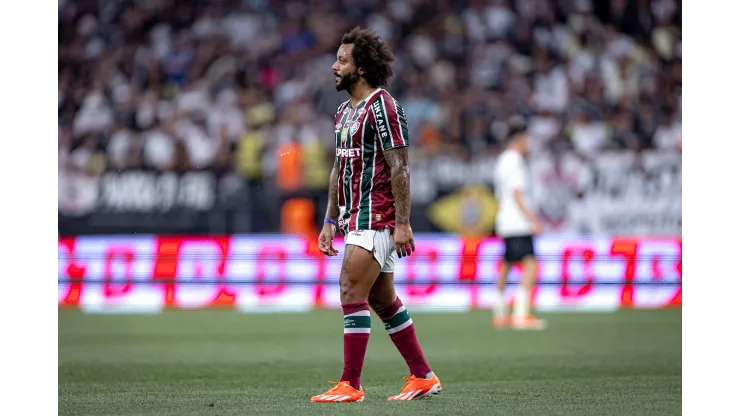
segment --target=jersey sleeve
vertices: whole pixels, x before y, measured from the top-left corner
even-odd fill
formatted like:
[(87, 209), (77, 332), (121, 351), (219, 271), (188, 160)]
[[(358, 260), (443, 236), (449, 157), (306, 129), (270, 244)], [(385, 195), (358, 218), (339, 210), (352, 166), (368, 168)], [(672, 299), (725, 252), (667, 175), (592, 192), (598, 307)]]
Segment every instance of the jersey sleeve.
[(407, 122), (405, 112), (398, 102), (387, 94), (383, 94), (371, 105), (375, 122), (373, 128), (380, 143), (383, 151), (409, 146), (409, 138)]

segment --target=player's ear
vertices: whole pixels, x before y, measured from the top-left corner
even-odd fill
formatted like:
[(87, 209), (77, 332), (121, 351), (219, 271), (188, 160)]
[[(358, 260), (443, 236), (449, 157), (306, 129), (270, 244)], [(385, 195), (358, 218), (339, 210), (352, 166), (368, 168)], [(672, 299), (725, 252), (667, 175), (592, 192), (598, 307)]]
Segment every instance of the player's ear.
[(360, 67), (358, 69), (358, 74), (363, 75), (365, 74), (365, 72), (364, 68)]

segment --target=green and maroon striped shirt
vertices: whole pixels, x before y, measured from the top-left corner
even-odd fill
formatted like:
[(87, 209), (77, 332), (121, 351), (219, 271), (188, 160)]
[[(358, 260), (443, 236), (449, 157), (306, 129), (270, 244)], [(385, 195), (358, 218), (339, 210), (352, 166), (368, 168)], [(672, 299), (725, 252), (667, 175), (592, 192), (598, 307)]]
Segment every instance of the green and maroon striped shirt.
[(340, 210), (339, 228), (344, 236), (354, 230), (381, 230), (387, 227), (393, 230), (395, 226), (395, 207), (391, 184), (391, 172), (382, 151), (409, 146), (409, 140), (406, 117), (402, 107), (386, 90), (379, 88), (366, 99), (353, 108), (349, 100), (339, 105), (335, 118), (336, 159), (338, 170), (338, 202)]

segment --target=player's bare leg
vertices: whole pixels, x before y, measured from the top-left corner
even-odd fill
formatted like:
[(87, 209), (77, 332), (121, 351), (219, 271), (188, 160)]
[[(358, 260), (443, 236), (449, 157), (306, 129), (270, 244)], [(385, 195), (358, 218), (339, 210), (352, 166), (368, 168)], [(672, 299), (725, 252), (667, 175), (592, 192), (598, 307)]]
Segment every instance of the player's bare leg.
[(537, 275), (537, 261), (535, 257), (530, 255), (523, 258), (522, 263), (523, 272), (522, 279), (515, 298), (514, 309), (511, 323), (513, 328), (518, 329), (529, 329), (540, 330), (546, 328), (546, 322), (540, 319), (534, 318), (531, 312), (530, 300)]
[(493, 325), (498, 328), (503, 328), (509, 325), (510, 322), (508, 314), (508, 306), (506, 302), (505, 293), (506, 284), (511, 268), (511, 264), (505, 261), (503, 264), (502, 269), (499, 275), (496, 288), (494, 288), (493, 307)]
[(407, 401), (435, 395), (441, 391), (441, 384), (438, 378), (432, 371), (424, 356), (416, 335), (412, 319), (395, 291), (393, 280), (393, 273), (387, 272), (381, 272), (370, 291), (369, 300), (370, 306), (384, 323), (385, 328), (394, 344), (407, 363), (410, 375), (403, 378), (407, 381), (402, 388), (400, 394), (390, 397), (389, 400), (398, 400)]
[(370, 290), (375, 282), (380, 270), (380, 266), (369, 251), (354, 245), (348, 244), (345, 249), (344, 257), (340, 277), (340, 298), (344, 315), (344, 365), (342, 374), (339, 382), (330, 382), (335, 385), (325, 393), (312, 397), (311, 402), (347, 402), (364, 401), (364, 393), (360, 384), (360, 377), (370, 335), (371, 319), (368, 298)]

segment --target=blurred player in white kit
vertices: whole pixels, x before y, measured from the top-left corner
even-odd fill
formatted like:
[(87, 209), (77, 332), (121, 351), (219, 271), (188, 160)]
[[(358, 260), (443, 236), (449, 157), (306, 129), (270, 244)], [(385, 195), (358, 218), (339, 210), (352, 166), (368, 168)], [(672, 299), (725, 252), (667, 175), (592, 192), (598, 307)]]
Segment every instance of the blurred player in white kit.
[[(494, 175), (495, 190), (499, 205), (496, 217), (496, 234), (503, 239), (505, 245), (504, 264), (493, 299), (493, 325), (500, 328), (508, 326), (517, 329), (545, 329), (546, 322), (532, 315), (530, 302), (532, 289), (537, 277), (537, 261), (535, 253), (533, 237), (543, 231), (542, 225), (535, 215), (530, 203), (531, 187), (530, 176), (526, 167), (525, 158), (528, 152), (528, 139), (526, 131), (526, 123), (523, 118), (515, 117), (509, 121), (506, 149), (498, 158)], [(512, 317), (509, 317), (504, 291), (510, 270), (515, 264), (521, 264), (523, 273), (521, 282), (516, 292)]]

